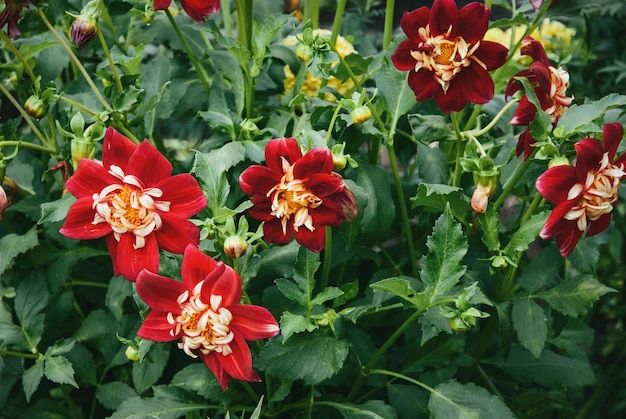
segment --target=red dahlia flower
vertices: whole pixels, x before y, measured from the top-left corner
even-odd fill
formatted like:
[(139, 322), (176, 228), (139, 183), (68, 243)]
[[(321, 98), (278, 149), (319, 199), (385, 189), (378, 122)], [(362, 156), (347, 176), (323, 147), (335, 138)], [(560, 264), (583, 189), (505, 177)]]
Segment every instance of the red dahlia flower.
[(539, 235), (545, 240), (555, 236), (562, 256), (566, 257), (572, 252), (584, 232), (588, 238), (605, 230), (610, 222), (613, 205), (617, 200), (621, 180), (626, 174), (624, 168), (626, 161), (626, 153), (621, 155), (614, 163), (614, 157), (623, 134), (623, 126), (618, 123), (610, 123), (603, 126), (603, 142), (588, 137), (575, 144), (576, 156), (575, 166), (564, 165), (554, 166), (540, 176), (536, 183), (537, 190), (550, 202), (556, 206)]
[(454, 0), (435, 0), (431, 9), (422, 7), (411, 12), (405, 12), (401, 20), (401, 27), (409, 39), (400, 43), (397, 49), (391, 58), (396, 68), (402, 71), (409, 71), (408, 82), (418, 101), (423, 101), (432, 97), (439, 108), (446, 113), (462, 110), (468, 102), (483, 104), (488, 102), (494, 97), (494, 84), (488, 72), (502, 66), (506, 60), (508, 49), (499, 43), (481, 40), (488, 29), (489, 9), (479, 2), (473, 2), (458, 10)]
[(18, 20), (21, 13), (22, 9), (28, 7), (29, 1), (11, 0), (4, 0), (5, 5), (5, 9), (0, 14), (0, 29), (6, 25), (8, 26), (8, 36), (11, 38), (18, 38), (21, 34), (18, 25)]
[[(220, 0), (180, 0), (181, 5), (187, 14), (195, 21), (203, 23), (208, 16), (220, 10)], [(154, 0), (153, 5), (154, 10), (166, 10), (171, 3), (171, 0)]]
[(137, 333), (141, 337), (153, 341), (164, 342), (179, 340), (178, 346), (194, 359), (199, 356), (216, 377), (223, 390), (227, 388), (229, 377), (246, 381), (260, 381), (258, 374), (252, 369), (251, 354), (245, 341), (268, 338), (279, 334), (278, 324), (270, 312), (261, 306), (239, 304), (242, 293), (242, 283), (237, 273), (230, 267), (214, 260), (200, 251), (195, 246), (189, 245), (184, 251), (181, 270), (182, 282), (155, 274), (144, 269), (138, 276), (136, 283), (137, 293), (151, 309)]
[(206, 208), (207, 202), (196, 180), (189, 173), (171, 176), (173, 165), (146, 140), (138, 146), (112, 128), (107, 128), (103, 144), (102, 165), (90, 159), (82, 159), (75, 173), (66, 184), (67, 190), (79, 199), (70, 208), (60, 232), (70, 238), (83, 240), (104, 237), (112, 259), (114, 272), (134, 281), (141, 270), (146, 269), (157, 272), (159, 267), (159, 248), (181, 255), (188, 244), (198, 245), (199, 239), (199, 230), (188, 218)]
[[(534, 61), (528, 69), (519, 72), (509, 80), (505, 90), (505, 96), (510, 96), (519, 90), (523, 90), (523, 86), (515, 77), (525, 77), (531, 84), (535, 86), (533, 90), (539, 101), (542, 109), (550, 116), (554, 126), (566, 111), (573, 98), (566, 96), (566, 90), (569, 84), (569, 74), (560, 67), (558, 69), (550, 65), (542, 44), (530, 37), (526, 37), (523, 41), (521, 51), (522, 55), (529, 55)], [(537, 109), (524, 94), (510, 123), (515, 126), (529, 125), (536, 117)], [(532, 145), (535, 141), (531, 136), (529, 127), (520, 136), (518, 141), (516, 155), (524, 154), (524, 160), (527, 160), (532, 153), (533, 149)]]
[(295, 138), (274, 139), (268, 143), (265, 150), (267, 166), (250, 166), (240, 175), (240, 184), (242, 191), (252, 197), (253, 208), (248, 212), (252, 217), (264, 222), (264, 236), (268, 242), (287, 245), (293, 234), (299, 243), (312, 251), (318, 252), (323, 249), (325, 241), (325, 226), (338, 226), (343, 220), (355, 218), (356, 203), (352, 194), (345, 186), (342, 177), (333, 171), (333, 159), (330, 151), (322, 148), (312, 149), (303, 156)]

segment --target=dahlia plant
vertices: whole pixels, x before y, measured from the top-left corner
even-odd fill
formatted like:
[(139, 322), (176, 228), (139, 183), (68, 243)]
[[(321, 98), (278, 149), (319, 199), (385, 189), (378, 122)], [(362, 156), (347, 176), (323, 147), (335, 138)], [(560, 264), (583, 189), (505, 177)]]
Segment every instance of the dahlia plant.
[(618, 417), (624, 410), (624, 243), (625, 113), (622, 5), (609, 1), (476, 1), (432, 0), (420, 2), (323, 0), (174, 0), (0, 0), (0, 181), (0, 417), (129, 418), (294, 418), (483, 418)]

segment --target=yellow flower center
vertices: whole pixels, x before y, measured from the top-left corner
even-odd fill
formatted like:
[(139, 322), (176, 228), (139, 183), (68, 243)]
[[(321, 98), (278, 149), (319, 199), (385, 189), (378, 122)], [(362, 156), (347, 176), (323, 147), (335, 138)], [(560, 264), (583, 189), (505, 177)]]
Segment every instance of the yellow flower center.
[(573, 186), (568, 193), (568, 199), (572, 199), (583, 191), (580, 201), (563, 218), (577, 221), (577, 226), (580, 231), (586, 231), (588, 224), (588, 220), (593, 221), (597, 220), (603, 215), (611, 212), (614, 204), (618, 198), (618, 192), (621, 182), (621, 178), (626, 175), (623, 165), (616, 166), (608, 162), (608, 153), (605, 153), (596, 172), (588, 172), (585, 185), (578, 183)]
[(173, 327), (170, 331), (170, 336), (177, 336), (182, 330), (183, 336), (177, 346), (194, 359), (199, 356), (193, 351), (197, 351), (205, 355), (211, 352), (218, 352), (225, 356), (232, 353), (232, 349), (229, 345), (234, 338), (234, 334), (230, 330), (229, 325), (232, 319), (232, 314), (227, 308), (221, 307), (222, 295), (211, 295), (208, 305), (201, 300), (201, 289), (204, 281), (200, 281), (194, 288), (191, 297), (188, 290), (178, 297), (177, 301), (182, 309), (181, 314), (175, 317), (170, 311), (167, 316), (167, 321)]
[(446, 93), (450, 82), (464, 67), (467, 67), (474, 61), (486, 69), (486, 65), (477, 58), (474, 54), (481, 44), (478, 42), (473, 45), (467, 43), (462, 36), (458, 36), (452, 39), (450, 38), (451, 26), (445, 34), (439, 35), (435, 37), (431, 36), (429, 24), (425, 27), (419, 28), (418, 32), (420, 39), (417, 50), (411, 50), (411, 56), (416, 60), (415, 71), (418, 71), (423, 68), (434, 73), (437, 80)]
[(271, 214), (277, 218), (281, 219), (283, 234), (287, 234), (287, 226), (290, 219), (293, 215), (294, 219), (293, 225), (295, 231), (298, 231), (299, 227), (304, 226), (311, 231), (315, 230), (312, 218), (309, 212), (309, 208), (317, 208), (322, 204), (322, 200), (309, 190), (300, 179), (294, 179), (293, 170), (293, 165), (290, 165), (283, 156), (283, 170), (285, 173), (280, 182), (269, 191), (267, 196), (272, 197)]
[(120, 167), (111, 164), (109, 173), (119, 179), (121, 183), (108, 185), (99, 193), (94, 194), (92, 207), (96, 212), (92, 224), (107, 223), (111, 226), (115, 237), (118, 242), (122, 234), (132, 232), (135, 236), (134, 249), (145, 247), (145, 237), (161, 228), (162, 222), (159, 212), (169, 212), (170, 202), (155, 200), (163, 195), (161, 190), (157, 188), (144, 188), (140, 180), (132, 175), (125, 175)]

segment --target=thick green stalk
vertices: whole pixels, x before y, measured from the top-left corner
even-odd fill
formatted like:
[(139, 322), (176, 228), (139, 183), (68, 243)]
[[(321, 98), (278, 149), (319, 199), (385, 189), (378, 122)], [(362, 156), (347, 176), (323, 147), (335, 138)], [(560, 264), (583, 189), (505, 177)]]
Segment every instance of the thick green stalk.
[(456, 154), (454, 171), (452, 179), (452, 186), (459, 186), (461, 178), (462, 172), (461, 168), (460, 159), (462, 155), (463, 145), (465, 144), (463, 141), (463, 136), (460, 130), (459, 113), (457, 112), (452, 112), (450, 115), (452, 124), (457, 138), (456, 149)]
[(494, 202), (493, 205), (496, 210), (504, 203), (504, 201), (511, 191), (516, 185), (519, 180), (527, 170), (529, 166), (529, 161), (525, 161), (516, 168), (514, 172), (504, 184), (502, 192)]
[(331, 266), (332, 254), (332, 227), (326, 225), (325, 230), (325, 242), (323, 263), (322, 267), (322, 271), (321, 286), (320, 291), (323, 291), (327, 288), (329, 280), (329, 275)]
[(395, 4), (395, 0), (387, 0), (386, 5), (385, 17), (383, 39), (383, 49), (387, 49), (391, 41), (392, 36), (393, 32), (393, 21)]
[(337, 0), (337, 5), (333, 22), (331, 37), (330, 43), (333, 45), (336, 45), (336, 40), (339, 34), (342, 20), (346, 5), (347, 0)]
[(191, 48), (187, 40), (173, 16), (169, 10), (170, 9), (165, 10), (166, 15), (185, 50), (193, 66), (206, 93), (210, 95), (210, 81), (208, 76), (206, 72), (196, 57)]
[(231, 37), (233, 33), (232, 22), (232, 16), (230, 8), (230, 0), (220, 0), (220, 10), (222, 17), (226, 36)]
[(25, 353), (8, 350), (0, 350), (0, 356), (13, 356), (22, 358), (35, 359), (39, 359), (41, 355), (39, 354)]
[(96, 31), (99, 39), (104, 51), (112, 71), (115, 82), (117, 88), (119, 93), (122, 94), (123, 92), (123, 88), (120, 77), (114, 62), (113, 61), (111, 54), (103, 34), (101, 28), (98, 27)]

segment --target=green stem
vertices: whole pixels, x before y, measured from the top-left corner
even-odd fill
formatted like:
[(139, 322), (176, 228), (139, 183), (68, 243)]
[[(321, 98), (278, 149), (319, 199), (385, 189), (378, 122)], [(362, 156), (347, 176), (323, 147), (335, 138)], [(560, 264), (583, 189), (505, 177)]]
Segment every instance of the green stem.
[(325, 230), (326, 235), (325, 238), (324, 256), (323, 260), (322, 271), (321, 286), (320, 291), (323, 291), (327, 288), (329, 280), (329, 275), (331, 266), (332, 254), (332, 227), (326, 225)]
[[(45, 151), (52, 153), (54, 152), (54, 147), (51, 147), (48, 141), (37, 127), (33, 122), (28, 114), (17, 100), (6, 88), (4, 84), (0, 84), (0, 91), (5, 95), (18, 111), (22, 116), (33, 132), (39, 139), (41, 143), (45, 148)], [(25, 145), (26, 143), (22, 144)]]
[(393, 21), (395, 4), (395, 0), (387, 0), (386, 5), (385, 17), (383, 39), (383, 49), (387, 49), (391, 41), (393, 30)]
[(51, 154), (55, 153), (53, 149), (37, 145), (29, 142), (15, 141), (0, 141), (0, 148), (13, 146), (14, 147), (24, 147)]
[(40, 358), (41, 355), (39, 354), (25, 353), (8, 350), (0, 350), (0, 356), (13, 356), (23, 358), (32, 359), (36, 359)]
[(90, 116), (94, 117), (97, 113), (87, 108), (81, 104), (67, 97), (62, 95), (58, 95), (55, 99), (60, 100), (66, 102), (80, 110)]
[(375, 369), (370, 371), (370, 374), (386, 375), (401, 379), (409, 382), (419, 386), (428, 391), (432, 393), (438, 393), (435, 389), (419, 381), (405, 375), (391, 371), (382, 369)]
[(320, 0), (305, 0), (305, 14), (306, 18), (305, 21), (310, 18), (313, 30), (319, 28), (320, 4)]
[(326, 146), (328, 146), (329, 142), (332, 137), (332, 131), (340, 110), (343, 106), (340, 104), (338, 104), (335, 109), (330, 121), (328, 130), (325, 139)]
[(38, 13), (44, 23), (68, 54), (70, 58), (79, 70), (97, 98), (107, 111), (113, 111), (112, 107), (108, 103), (99, 90), (76, 55), (74, 53), (68, 44), (50, 22), (41, 8), (37, 8)]
[(494, 202), (493, 205), (496, 210), (504, 203), (504, 201), (511, 191), (516, 185), (519, 180), (527, 170), (529, 166), (529, 160), (522, 163), (516, 168), (514, 172), (504, 184), (502, 192)]
[(191, 62), (206, 93), (210, 95), (210, 81), (208, 76), (204, 69), (196, 57), (191, 48), (187, 40), (173, 16), (169, 10), (170, 9), (165, 10), (166, 15), (172, 26)]
[(16, 57), (21, 64), (24, 69), (33, 82), (35, 86), (35, 93), (39, 94), (40, 90), (40, 86), (38, 78), (34, 74), (31, 68), (26, 61), (23, 56), (19, 51), (14, 45), (10, 38), (2, 31), (0, 31), (0, 36), (8, 48)]
[(460, 130), (459, 112), (452, 112), (450, 115), (452, 124), (456, 137), (457, 137), (456, 148), (455, 166), (452, 178), (452, 186), (459, 186), (461, 178), (462, 173), (460, 161), (464, 144), (463, 139), (463, 135)]
[(348, 0), (337, 0), (337, 5), (333, 22), (331, 37), (330, 43), (333, 45), (336, 45), (336, 40), (339, 34), (341, 25), (347, 1)]
[(71, 417), (79, 419), (82, 418), (82, 414), (79, 412), (71, 396), (71, 394), (68, 386), (66, 385), (60, 385), (59, 387), (63, 395), (65, 401), (70, 413), (71, 413)]
[(96, 32), (104, 51), (112, 71), (115, 82), (119, 93), (122, 94), (123, 92), (123, 88), (120, 77), (114, 62), (113, 61), (111, 54), (103, 34), (101, 28), (97, 28)]
[(370, 360), (362, 369), (361, 374), (357, 377), (356, 381), (347, 397), (348, 402), (349, 401), (353, 400), (363, 384), (367, 373), (370, 374), (372, 369), (380, 359), (386, 352), (413, 322), (419, 318), (426, 310), (416, 310), (401, 326), (387, 339)]
[(108, 284), (89, 281), (76, 280), (72, 280), (70, 283), (71, 286), (85, 286), (101, 288), (108, 288)]
[(248, 383), (249, 382), (241, 381), (240, 382), (241, 384), (256, 404), (260, 399), (260, 398)]
[(232, 16), (230, 6), (230, 0), (220, 0), (220, 10), (222, 17), (226, 36), (231, 37), (233, 33), (232, 22)]
[(520, 98), (514, 98), (503, 107), (488, 125), (481, 129), (469, 131), (465, 133), (461, 133), (464, 134), (469, 133), (477, 137), (479, 137), (489, 132), (497, 123), (508, 110), (518, 102), (519, 102)]

